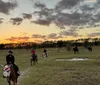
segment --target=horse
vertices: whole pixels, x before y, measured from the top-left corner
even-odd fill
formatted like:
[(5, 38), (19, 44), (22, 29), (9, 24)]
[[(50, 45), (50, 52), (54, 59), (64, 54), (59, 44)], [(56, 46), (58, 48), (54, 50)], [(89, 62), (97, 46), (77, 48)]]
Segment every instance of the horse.
[(79, 53), (79, 50), (77, 46), (76, 45), (73, 49), (74, 53)]
[(37, 62), (38, 63), (37, 55), (36, 54), (32, 54), (31, 57), (30, 62), (32, 67), (33, 63), (34, 63), (34, 66)]
[(92, 52), (92, 47), (89, 46), (87, 49), (88, 49), (88, 51)]
[(3, 66), (2, 64), (3, 70), (3, 77), (7, 79), (8, 84), (11, 85), (11, 80), (13, 83), (13, 85), (17, 85), (17, 81), (18, 77), (16, 74), (14, 67), (12, 64), (7, 64)]
[(48, 57), (47, 53), (43, 52), (42, 54), (42, 58), (46, 60), (47, 56)]

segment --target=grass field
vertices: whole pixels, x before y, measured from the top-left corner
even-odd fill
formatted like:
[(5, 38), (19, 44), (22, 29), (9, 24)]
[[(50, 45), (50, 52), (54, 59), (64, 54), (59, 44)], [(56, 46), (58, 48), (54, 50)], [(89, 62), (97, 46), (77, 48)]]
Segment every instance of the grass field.
[[(58, 53), (56, 48), (51, 48), (47, 49), (48, 51), (49, 56), (46, 62), (42, 57), (41, 58), (43, 49), (37, 49), (36, 51), (38, 55), (38, 64), (34, 65), (35, 66), (30, 66), (30, 61), (29, 63), (30, 55), (31, 55), (30, 50), (20, 50), (18, 49), (14, 50), (13, 49), (16, 60), (16, 64), (19, 66), (21, 73), (21, 75), (19, 79), (19, 84), (17, 85), (100, 85), (100, 48), (99, 46), (97, 47), (93, 47), (93, 52), (89, 52), (85, 49), (81, 47), (78, 49), (80, 49), (80, 53), (79, 54), (75, 54), (72, 52), (68, 52), (64, 49), (63, 49), (59, 52)], [(84, 61), (56, 61), (56, 58), (74, 58), (72, 57), (80, 58), (79, 57), (83, 58), (87, 58), (90, 60)], [(5, 57), (7, 53), (7, 50), (0, 50), (0, 64), (5, 64)], [(2, 77), (2, 69), (0, 66), (0, 85), (8, 85), (6, 81), (7, 80)]]

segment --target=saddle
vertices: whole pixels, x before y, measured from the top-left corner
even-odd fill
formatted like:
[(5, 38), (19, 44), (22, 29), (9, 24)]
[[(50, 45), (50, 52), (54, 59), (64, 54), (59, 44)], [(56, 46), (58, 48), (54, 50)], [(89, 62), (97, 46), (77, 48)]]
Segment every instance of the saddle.
[(37, 58), (36, 57), (36, 54), (32, 54), (31, 57), (33, 59)]
[(32, 54), (31, 56), (31, 60), (36, 61), (37, 61), (37, 55), (36, 54)]

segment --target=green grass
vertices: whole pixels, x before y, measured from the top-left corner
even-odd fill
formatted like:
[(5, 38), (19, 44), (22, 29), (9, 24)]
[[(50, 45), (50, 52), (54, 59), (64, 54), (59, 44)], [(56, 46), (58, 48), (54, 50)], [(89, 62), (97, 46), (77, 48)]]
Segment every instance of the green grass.
[[(38, 64), (34, 65), (35, 66), (30, 66), (30, 61), (29, 63), (30, 55), (31, 55), (30, 50), (14, 50), (14, 54), (16, 59), (16, 63), (19, 67), (22, 72), (26, 72), (25, 73), (21, 78), (20, 81), (20, 85), (100, 85), (100, 51), (100, 47), (93, 47), (93, 52), (89, 52), (85, 49), (82, 47), (80, 47), (80, 52), (79, 54), (75, 54), (72, 52), (68, 52), (64, 49), (63, 49), (59, 52), (58, 53), (56, 48), (49, 48), (48, 51), (49, 56), (47, 61), (41, 58), (43, 49), (37, 49), (36, 52), (37, 52), (39, 61)], [(57, 57), (58, 58), (72, 58), (74, 57), (89, 58), (89, 60), (85, 61), (55, 61)], [(7, 53), (7, 50), (0, 50), (0, 64), (5, 64), (5, 57)], [(2, 78), (2, 68), (0, 68), (0, 85), (7, 85), (6, 79)]]

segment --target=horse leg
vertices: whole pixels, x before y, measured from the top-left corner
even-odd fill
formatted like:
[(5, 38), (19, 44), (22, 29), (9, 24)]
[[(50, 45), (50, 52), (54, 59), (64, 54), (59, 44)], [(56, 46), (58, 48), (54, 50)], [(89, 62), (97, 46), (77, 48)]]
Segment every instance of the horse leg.
[(13, 85), (17, 85), (17, 80), (14, 80), (13, 83)]
[(76, 52), (76, 49), (74, 53), (76, 54), (77, 50)]
[(31, 64), (32, 67), (32, 58), (30, 62)]
[(73, 52), (74, 50), (74, 55), (76, 53), (74, 49)]
[(11, 81), (8, 81), (8, 84), (11, 85)]
[(46, 59), (48, 57), (47, 53), (45, 53)]
[(38, 59), (36, 55), (35, 61), (38, 65)]
[(34, 61), (34, 66), (35, 64), (35, 59)]
[(11, 80), (10, 82), (9, 78), (7, 78), (7, 81), (9, 85), (11, 85)]

